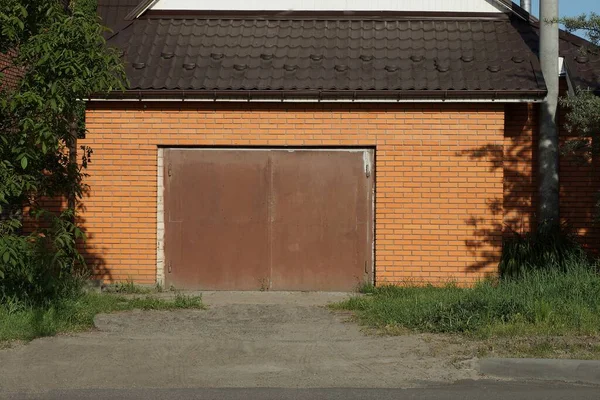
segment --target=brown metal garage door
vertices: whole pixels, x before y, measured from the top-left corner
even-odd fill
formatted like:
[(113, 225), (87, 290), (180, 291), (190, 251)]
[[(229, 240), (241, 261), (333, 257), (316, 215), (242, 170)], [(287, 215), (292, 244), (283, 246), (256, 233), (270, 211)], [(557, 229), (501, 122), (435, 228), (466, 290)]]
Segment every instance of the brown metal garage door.
[(283, 150), (165, 149), (165, 192), (165, 283), (179, 288), (221, 290), (351, 290), (361, 283), (372, 280), (372, 200), (373, 178), (370, 172), (372, 156), (370, 150)]

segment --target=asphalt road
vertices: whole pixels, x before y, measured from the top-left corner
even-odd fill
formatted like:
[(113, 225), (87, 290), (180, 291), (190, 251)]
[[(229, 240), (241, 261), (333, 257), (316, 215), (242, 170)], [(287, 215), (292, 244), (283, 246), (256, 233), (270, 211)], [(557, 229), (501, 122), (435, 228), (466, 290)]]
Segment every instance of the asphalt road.
[(160, 399), (179, 400), (314, 400), (322, 399), (333, 400), (408, 400), (412, 399), (427, 400), (473, 400), (477, 399), (494, 400), (516, 400), (520, 399), (535, 400), (545, 400), (574, 399), (583, 400), (600, 398), (600, 387), (575, 385), (571, 384), (497, 381), (461, 381), (451, 385), (411, 389), (358, 389), (354, 388), (310, 389), (260, 388), (198, 389), (141, 389), (95, 390), (91, 389), (83, 390), (54, 391), (35, 394), (5, 394), (0, 397), (12, 400), (98, 400), (111, 399), (134, 400), (156, 400)]

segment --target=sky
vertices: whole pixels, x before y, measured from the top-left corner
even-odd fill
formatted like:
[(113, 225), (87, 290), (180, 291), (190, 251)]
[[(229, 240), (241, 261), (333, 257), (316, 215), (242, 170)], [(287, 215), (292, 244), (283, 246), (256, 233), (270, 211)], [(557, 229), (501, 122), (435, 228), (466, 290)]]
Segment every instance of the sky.
[[(559, 0), (559, 11), (560, 15), (564, 17), (571, 16), (575, 16), (579, 15), (583, 13), (595, 12), (600, 14), (600, 0)], [(535, 16), (539, 16), (539, 0), (532, 0), (532, 12)], [(519, 4), (519, 0), (512, 0)]]
[[(559, 11), (560, 17), (571, 17), (580, 15), (583, 13), (587, 13), (594, 12), (600, 15), (600, 0), (559, 0)], [(539, 0), (532, 0), (532, 14), (539, 18)], [(585, 32), (579, 31), (573, 32), (581, 37), (585, 37)], [(516, 3), (520, 3), (520, 0), (512, 0)]]

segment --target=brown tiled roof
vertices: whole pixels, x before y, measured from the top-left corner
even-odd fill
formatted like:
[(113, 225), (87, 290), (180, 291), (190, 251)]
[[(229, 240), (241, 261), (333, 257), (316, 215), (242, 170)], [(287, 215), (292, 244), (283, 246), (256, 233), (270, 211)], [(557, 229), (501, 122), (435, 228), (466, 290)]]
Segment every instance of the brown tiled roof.
[(324, 92), (336, 92), (354, 96), (373, 94), (377, 97), (423, 95), (442, 97), (461, 96), (543, 96), (545, 89), (536, 55), (525, 42), (516, 25), (529, 23), (502, 14), (498, 17), (471, 15), (420, 15), (384, 14), (368, 17), (341, 15), (332, 16), (298, 15), (233, 16), (203, 15), (155, 15), (149, 14), (134, 21), (111, 39), (109, 43), (123, 49), (131, 93), (153, 94), (245, 92), (266, 94), (279, 92), (312, 94)]
[[(569, 77), (574, 86), (584, 89), (591, 89), (600, 95), (600, 55), (598, 49), (593, 48), (589, 43), (578, 38), (568, 37), (573, 35), (566, 34), (561, 36), (560, 50), (561, 56), (565, 58), (565, 62)], [(582, 47), (588, 50), (582, 52)]]
[(126, 27), (130, 21), (126, 21), (125, 18), (140, 2), (140, 0), (98, 0), (98, 14), (102, 21), (103, 25), (109, 28), (112, 32), (105, 35), (108, 37)]
[[(565, 64), (571, 81), (574, 86), (586, 89), (591, 89), (600, 94), (600, 50), (594, 46), (588, 41), (568, 32), (561, 30), (559, 37), (559, 55), (565, 59)], [(518, 26), (519, 31), (532, 51), (537, 54), (539, 50), (539, 21), (534, 19), (529, 27), (522, 25)]]

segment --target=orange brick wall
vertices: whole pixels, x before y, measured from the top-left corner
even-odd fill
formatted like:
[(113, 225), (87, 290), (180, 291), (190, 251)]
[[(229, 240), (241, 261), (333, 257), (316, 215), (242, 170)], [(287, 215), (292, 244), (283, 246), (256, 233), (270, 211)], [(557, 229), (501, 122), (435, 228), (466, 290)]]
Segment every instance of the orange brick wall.
[[(597, 224), (593, 222), (598, 215), (597, 205), (600, 198), (600, 154), (595, 154), (590, 162), (582, 163), (566, 156), (561, 157), (560, 170), (560, 195), (561, 219), (579, 235), (581, 243), (595, 255), (600, 255), (600, 219)], [(561, 142), (569, 140), (572, 136), (565, 127), (566, 115), (566, 109), (560, 109), (558, 118), (561, 124), (560, 135)], [(561, 79), (561, 92), (564, 96), (567, 92), (567, 84), (565, 79)]]
[[(532, 104), (511, 104), (506, 106), (506, 128), (504, 152), (504, 168), (505, 182), (504, 215), (505, 233), (509, 235), (512, 230), (522, 233), (535, 229), (537, 206), (537, 153), (539, 129), (539, 107)], [(597, 212), (596, 205), (599, 199), (600, 187), (600, 156), (596, 155), (591, 162), (583, 164), (561, 155), (560, 164), (560, 208), (562, 222), (575, 231), (580, 237), (581, 243), (593, 253), (600, 254), (600, 225), (594, 222)], [(560, 135), (561, 143), (568, 139), (570, 135), (565, 128), (565, 110), (560, 110), (559, 115)], [(566, 83), (562, 80), (562, 95), (566, 95)]]
[(4, 87), (13, 87), (16, 85), (19, 78), (19, 72), (14, 68), (10, 68), (11, 62), (11, 57), (14, 53), (10, 53), (5, 54), (0, 52), (0, 71), (3, 75), (0, 81), (0, 90)]
[(453, 280), (468, 284), (488, 273), (495, 273), (501, 248), (502, 224), (503, 170), (496, 165), (503, 156), (504, 108), (502, 104), (458, 105), (441, 104), (353, 105), (233, 103), (229, 104), (183, 103), (125, 103), (91, 103), (87, 115), (88, 135), (80, 144), (92, 146), (94, 152), (88, 170), (91, 190), (84, 202), (82, 221), (89, 237), (86, 247), (87, 256), (102, 278), (113, 281), (128, 279), (147, 284), (156, 282), (157, 248), (157, 159), (159, 146), (347, 146), (376, 148), (376, 224), (375, 263), (377, 283), (442, 282)]
[(504, 234), (509, 235), (513, 232), (524, 233), (533, 231), (536, 225), (537, 201), (537, 138), (539, 131), (539, 106), (535, 104), (507, 104), (505, 108), (506, 112), (503, 168), (504, 172)]

